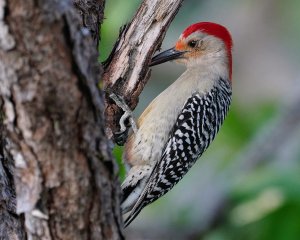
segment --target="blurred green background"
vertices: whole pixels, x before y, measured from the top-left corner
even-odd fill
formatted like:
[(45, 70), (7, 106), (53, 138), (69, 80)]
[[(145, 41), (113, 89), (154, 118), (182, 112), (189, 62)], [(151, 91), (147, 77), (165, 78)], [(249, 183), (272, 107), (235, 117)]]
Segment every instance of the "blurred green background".
[[(201, 21), (211, 21), (220, 23), (228, 27), (234, 39), (233, 103), (228, 116), (219, 134), (206, 152), (179, 184), (165, 196), (144, 209), (134, 222), (124, 231), (128, 239), (195, 239), (218, 240), (228, 239), (261, 240), (300, 240), (300, 85), (300, 70), (299, 66), (300, 56), (300, 0), (242, 0), (214, 0), (206, 1), (186, 0), (171, 25), (163, 42), (162, 49), (171, 48), (184, 28), (193, 23)], [(101, 30), (100, 59), (104, 61), (109, 54), (116, 39), (121, 26), (130, 21), (141, 2), (140, 0), (110, 0), (106, 2), (105, 20)], [(183, 72), (184, 68), (172, 63), (168, 63), (153, 68), (151, 78), (140, 98), (139, 104), (135, 112), (137, 117), (154, 98)], [(122, 148), (115, 148), (115, 156), (121, 164)], [(121, 165), (120, 179), (124, 178), (124, 170)]]

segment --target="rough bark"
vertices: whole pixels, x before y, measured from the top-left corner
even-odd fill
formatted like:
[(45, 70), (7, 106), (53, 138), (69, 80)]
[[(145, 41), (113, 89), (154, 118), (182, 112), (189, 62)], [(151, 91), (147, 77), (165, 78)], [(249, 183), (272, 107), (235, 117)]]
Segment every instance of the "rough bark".
[[(96, 21), (90, 21), (94, 15), (84, 22), (85, 28), (81, 25), (82, 18), (86, 19), (87, 13), (83, 11), (81, 16), (74, 10), (72, 1), (66, 0), (57, 1), (53, 0), (43, 1), (29, 0), (25, 1), (11, 0), (0, 0), (0, 93), (5, 115), (6, 142), (7, 156), (1, 151), (0, 177), (0, 239), (25, 239), (24, 229), (28, 239), (119, 239), (123, 237), (120, 231), (119, 190), (116, 166), (112, 159), (110, 146), (104, 134), (102, 114), (104, 110), (103, 99), (96, 86), (101, 74), (101, 67), (97, 62), (97, 50), (91, 35), (95, 36), (99, 33), (87, 30), (100, 29), (96, 26), (101, 20), (102, 16), (95, 13)], [(16, 204), (2, 197), (13, 199), (14, 192), (12, 175), (14, 175), (16, 194)], [(89, 3), (95, 2), (89, 6), (103, 7), (103, 1), (76, 1)], [(16, 166), (13, 170), (12, 158)], [(11, 232), (7, 226), (12, 227)]]
[(95, 45), (98, 47), (99, 42), (100, 38), (100, 29), (102, 21), (104, 18), (104, 10), (105, 0), (74, 0), (74, 5), (78, 11), (82, 18), (82, 25), (88, 29), (89, 29), (91, 35), (94, 40)]
[(23, 215), (17, 215), (15, 210), (16, 204), (14, 182), (13, 178), (14, 174), (14, 163), (12, 158), (6, 150), (5, 148), (6, 144), (5, 135), (5, 131), (4, 127), (2, 123), (2, 117), (1, 115), (0, 124), (0, 239), (25, 239), (24, 222)]
[[(112, 92), (124, 98), (124, 100), (131, 109), (135, 108), (138, 102), (138, 97), (142, 91), (150, 75), (150, 71), (148, 65), (154, 52), (159, 48), (169, 25), (175, 16), (181, 5), (183, 0), (167, 0), (163, 1), (157, 0), (144, 0), (130, 24), (124, 27), (120, 35), (117, 43), (111, 56), (106, 63), (106, 69), (103, 77), (106, 90), (108, 93)], [(106, 97), (107, 103), (105, 112), (107, 124), (106, 132), (109, 137), (113, 137), (114, 134), (119, 131), (119, 120), (123, 112), (109, 97)]]

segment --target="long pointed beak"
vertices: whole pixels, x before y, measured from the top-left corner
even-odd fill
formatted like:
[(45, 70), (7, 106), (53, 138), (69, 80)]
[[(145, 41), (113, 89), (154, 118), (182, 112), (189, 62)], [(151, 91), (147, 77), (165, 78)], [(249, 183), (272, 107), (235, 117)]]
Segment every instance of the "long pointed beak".
[(153, 66), (169, 61), (177, 59), (182, 57), (182, 55), (187, 51), (180, 51), (176, 50), (174, 47), (172, 48), (160, 53), (153, 57), (149, 66)]

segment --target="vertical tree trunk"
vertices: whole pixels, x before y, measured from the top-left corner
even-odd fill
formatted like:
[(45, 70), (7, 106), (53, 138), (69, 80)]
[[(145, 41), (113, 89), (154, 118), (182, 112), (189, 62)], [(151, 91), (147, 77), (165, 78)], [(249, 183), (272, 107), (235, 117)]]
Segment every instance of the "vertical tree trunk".
[[(1, 104), (4, 114), (4, 129), (1, 125), (0, 178), (0, 239), (34, 239), (121, 239), (119, 203), (119, 186), (116, 167), (112, 159), (110, 146), (104, 135), (103, 120), (102, 114), (104, 110), (103, 97), (98, 93), (97, 85), (102, 73), (102, 68), (97, 62), (97, 47), (91, 35), (98, 36), (99, 22), (103, 16), (103, 11), (97, 11), (93, 6), (103, 7), (103, 1), (76, 1), (77, 5), (82, 11), (80, 16), (73, 7), (72, 0), (28, 0), (24, 1), (14, 0), (0, 0), (0, 86)], [(93, 10), (95, 15), (87, 15), (85, 4)], [(85, 24), (91, 31), (81, 25), (83, 18)]]

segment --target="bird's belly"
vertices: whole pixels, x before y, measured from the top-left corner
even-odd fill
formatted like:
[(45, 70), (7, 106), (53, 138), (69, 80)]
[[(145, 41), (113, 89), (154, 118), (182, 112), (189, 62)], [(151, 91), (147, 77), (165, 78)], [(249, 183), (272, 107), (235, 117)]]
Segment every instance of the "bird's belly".
[(181, 111), (188, 98), (189, 98), (196, 92), (203, 94), (214, 85), (214, 81), (203, 79), (195, 84), (193, 81), (186, 81), (190, 78), (189, 73), (185, 72), (181, 77), (157, 97), (145, 110), (139, 119), (139, 128), (138, 132), (130, 137), (125, 146), (125, 156), (124, 154), (125, 161), (132, 165), (142, 165), (146, 164), (153, 165), (159, 160), (170, 135), (170, 131), (172, 130)]
[[(169, 134), (173, 127), (176, 121), (178, 115), (181, 108), (176, 106), (179, 105), (169, 103), (164, 106), (160, 106), (159, 111), (154, 108), (149, 115), (145, 116), (143, 123), (136, 134), (131, 137), (133, 138), (129, 141), (130, 149), (128, 149), (130, 156), (127, 157), (131, 165), (142, 164), (148, 164), (152, 166), (155, 162), (159, 160), (162, 154), (163, 149), (168, 139)], [(185, 103), (183, 102), (180, 106), (181, 106)]]

